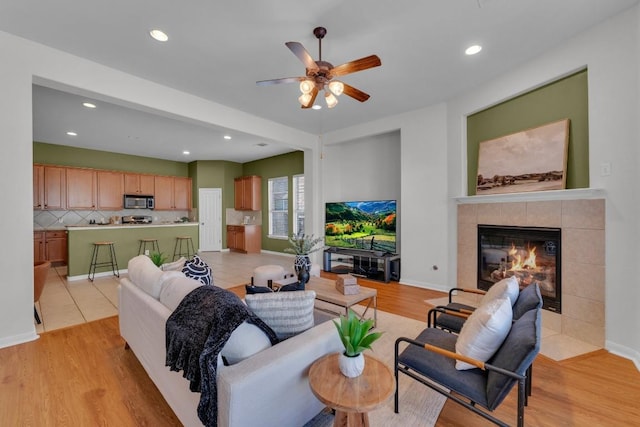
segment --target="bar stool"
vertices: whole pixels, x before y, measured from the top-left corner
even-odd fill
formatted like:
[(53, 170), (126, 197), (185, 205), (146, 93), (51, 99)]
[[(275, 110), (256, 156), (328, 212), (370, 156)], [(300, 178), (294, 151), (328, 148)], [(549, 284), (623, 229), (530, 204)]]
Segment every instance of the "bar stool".
[[(114, 247), (114, 242), (110, 241), (100, 241), (93, 243), (93, 251), (89, 271), (88, 277), (90, 281), (94, 281), (96, 269), (98, 267), (104, 267), (108, 266), (111, 267), (114, 276), (119, 277), (119, 271), (117, 263), (117, 259)], [(100, 249), (102, 247), (107, 247), (109, 252), (109, 261), (98, 261)]]
[[(177, 236), (176, 241), (174, 246), (173, 261), (177, 257), (184, 256), (188, 259), (193, 255), (195, 255), (195, 248), (191, 236)], [(183, 242), (185, 243), (187, 249), (183, 249)]]
[(155, 252), (160, 253), (158, 242), (159, 241), (155, 238), (143, 238), (139, 239), (139, 243), (140, 241), (138, 255), (145, 254), (146, 256), (147, 246), (149, 243), (151, 246), (151, 251)]

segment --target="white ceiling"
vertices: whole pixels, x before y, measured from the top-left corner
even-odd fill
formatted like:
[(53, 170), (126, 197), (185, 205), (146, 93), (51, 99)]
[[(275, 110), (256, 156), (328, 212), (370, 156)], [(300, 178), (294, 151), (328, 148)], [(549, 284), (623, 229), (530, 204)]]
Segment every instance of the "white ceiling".
[[(233, 1), (191, 0), (183, 3), (172, 0), (65, 0), (49, 1), (1, 0), (0, 5), (0, 30), (17, 35), (218, 103), (313, 134), (321, 134), (438, 103), (469, 90), (538, 55), (587, 28), (636, 4), (639, 0), (401, 0), (388, 1), (374, 0), (239, 0)], [(129, 109), (100, 101), (96, 110), (88, 111), (79, 104), (91, 94), (70, 94), (48, 88), (34, 87), (34, 140), (182, 161), (201, 160), (226, 160), (244, 162), (287, 152), (290, 148), (235, 132), (231, 141), (221, 140), (226, 130)], [(363, 104), (343, 95), (335, 109), (301, 110), (297, 101), (299, 90), (296, 84), (257, 87), (255, 81), (304, 75), (304, 66), (283, 44), (288, 41), (299, 41), (316, 60), (319, 46), (312, 32), (317, 25), (328, 28), (322, 47), (322, 59), (337, 65), (375, 53), (382, 59), (382, 66), (346, 76), (340, 79), (372, 96)], [(148, 29), (160, 28), (171, 37), (165, 44), (149, 38)], [(481, 54), (465, 57), (463, 50), (475, 42), (484, 46)], [(79, 136), (71, 139), (64, 133), (73, 128)], [(188, 158), (182, 155), (183, 149), (192, 152)]]

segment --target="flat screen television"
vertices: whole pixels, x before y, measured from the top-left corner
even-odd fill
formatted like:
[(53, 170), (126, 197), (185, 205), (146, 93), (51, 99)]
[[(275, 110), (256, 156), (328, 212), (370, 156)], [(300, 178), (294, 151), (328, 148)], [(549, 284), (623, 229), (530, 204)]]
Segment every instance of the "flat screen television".
[(325, 245), (331, 247), (368, 250), (387, 253), (396, 253), (396, 223), (397, 213), (395, 200), (373, 200), (366, 201), (327, 202), (325, 206)]

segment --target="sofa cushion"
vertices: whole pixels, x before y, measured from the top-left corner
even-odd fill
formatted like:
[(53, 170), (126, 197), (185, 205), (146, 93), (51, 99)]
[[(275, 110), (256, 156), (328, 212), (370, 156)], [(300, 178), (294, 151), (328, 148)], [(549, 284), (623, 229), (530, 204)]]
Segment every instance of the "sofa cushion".
[(206, 285), (213, 285), (212, 269), (197, 255), (194, 255), (192, 259), (185, 262), (182, 272), (188, 277), (192, 278), (201, 282)]
[(181, 257), (176, 261), (162, 264), (160, 267), (161, 270), (166, 271), (182, 271), (183, 268), (186, 261), (186, 257)]
[(271, 343), (268, 337), (260, 328), (255, 325), (245, 321), (236, 328), (229, 337), (227, 341), (222, 349), (220, 354), (227, 365), (232, 365), (238, 363), (247, 358), (267, 348), (271, 347)]
[(155, 299), (159, 298), (161, 287), (160, 279), (163, 273), (151, 260), (147, 255), (139, 255), (129, 260), (128, 265), (128, 276), (131, 282)]
[(159, 298), (160, 302), (173, 312), (177, 307), (185, 296), (193, 290), (203, 285), (201, 282), (187, 277), (181, 272), (170, 271), (163, 273), (162, 286)]
[(503, 279), (492, 285), (482, 299), (480, 305), (488, 303), (496, 299), (504, 297), (508, 297), (512, 307), (518, 299), (519, 293), (519, 285), (517, 279), (513, 276)]
[[(490, 359), (502, 344), (511, 327), (512, 317), (512, 309), (510, 299), (506, 297), (493, 300), (480, 306), (472, 313), (463, 325), (456, 343), (456, 353), (477, 359), (485, 362)], [(456, 361), (456, 369), (460, 370), (473, 369), (473, 365), (460, 361)]]
[(307, 330), (314, 326), (314, 313), (315, 291), (295, 291), (293, 292), (279, 292), (255, 294), (249, 294), (245, 296), (245, 301), (249, 308), (269, 326), (273, 329), (279, 339), (285, 339)]

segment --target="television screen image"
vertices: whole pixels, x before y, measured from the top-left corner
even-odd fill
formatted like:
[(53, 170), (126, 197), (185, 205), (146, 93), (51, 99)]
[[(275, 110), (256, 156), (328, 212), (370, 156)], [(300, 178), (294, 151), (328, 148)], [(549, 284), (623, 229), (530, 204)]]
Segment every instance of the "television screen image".
[(396, 253), (396, 200), (376, 200), (374, 201), (360, 201), (330, 202), (325, 205), (325, 245), (331, 247), (368, 250), (387, 253)]

